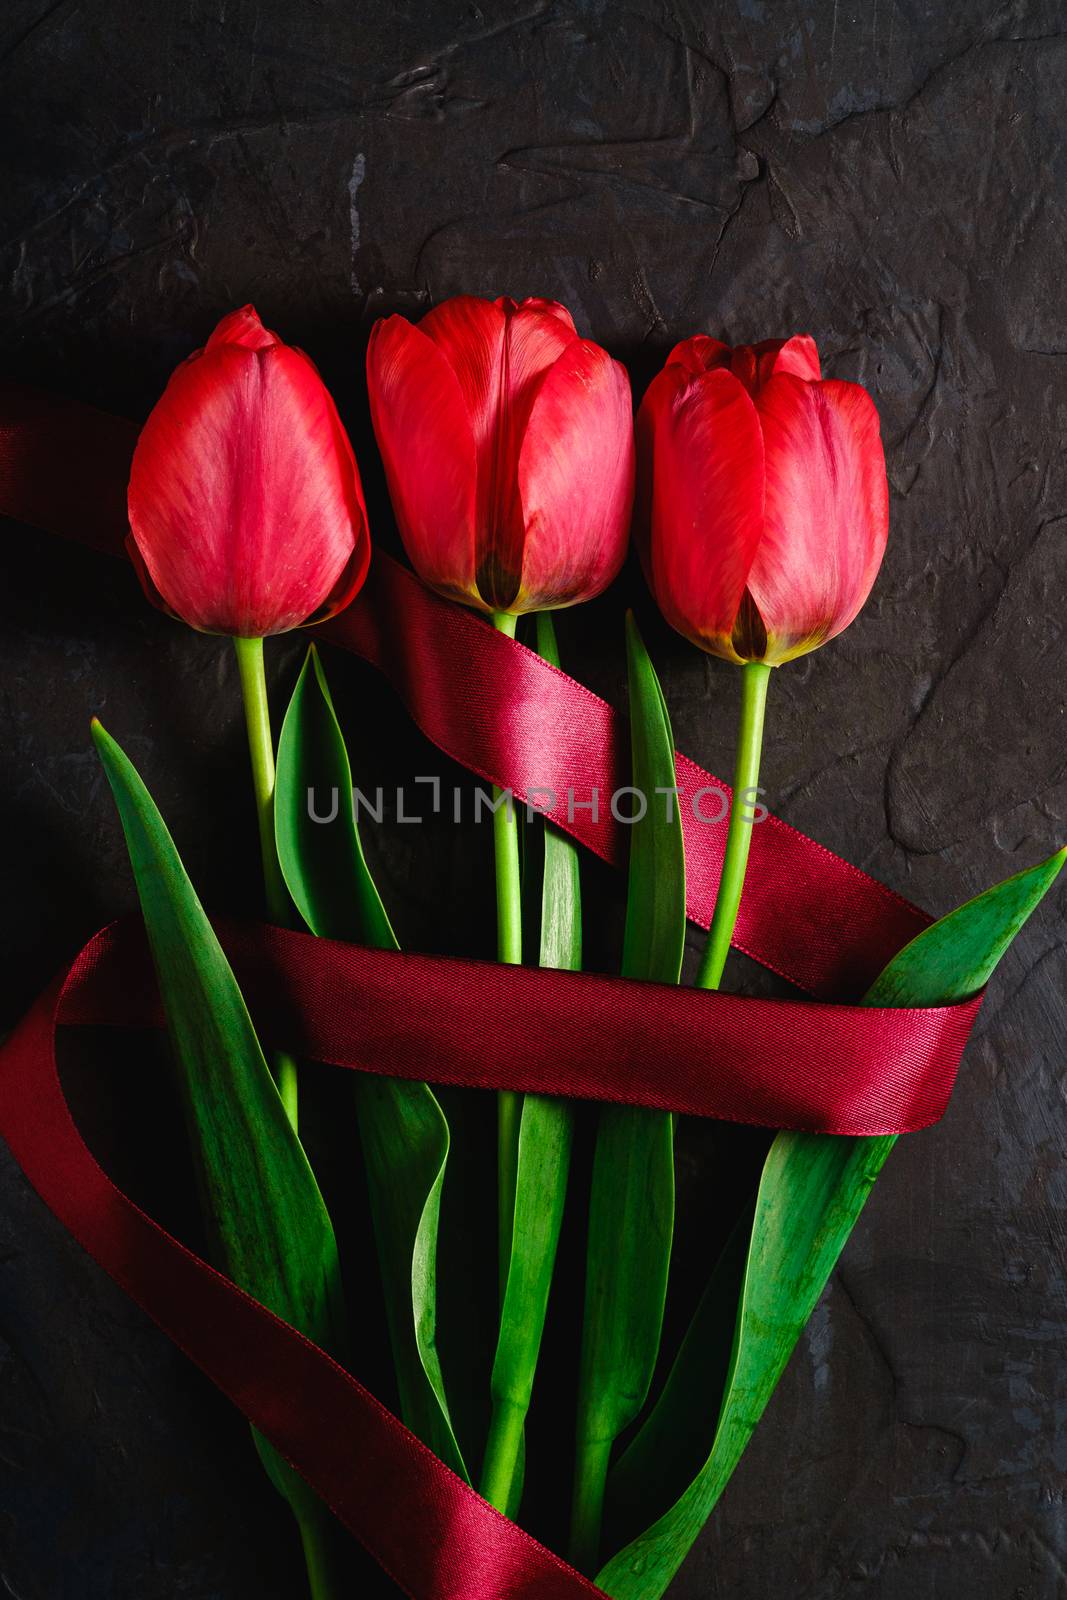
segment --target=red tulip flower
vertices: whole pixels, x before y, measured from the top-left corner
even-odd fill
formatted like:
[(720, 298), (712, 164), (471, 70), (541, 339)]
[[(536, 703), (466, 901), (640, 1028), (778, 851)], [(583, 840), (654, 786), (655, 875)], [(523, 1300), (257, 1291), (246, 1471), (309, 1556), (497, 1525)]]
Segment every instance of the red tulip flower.
[[(332, 615), (349, 603), (364, 582), (371, 552), (359, 470), (331, 397), (310, 360), (264, 327), (250, 305), (222, 320), (204, 347), (179, 366), (141, 432), (133, 457), (128, 503), (131, 534), (127, 544), (150, 600), (199, 630), (233, 636), (244, 704), (268, 913), (276, 923), (287, 921), (290, 903), (278, 863), (273, 812), (275, 768), (262, 639)], [(294, 1126), (297, 1118), (296, 1066), (291, 1057), (279, 1055), (274, 1062), (279, 1094)]]
[(141, 432), (134, 455), (128, 499), (131, 535), (128, 545), (150, 599), (198, 630), (260, 639), (336, 613), (354, 597), (366, 575), (370, 551), (366, 513), (357, 465), (333, 402), (310, 359), (265, 328), (250, 305), (223, 318), (207, 343), (176, 370)]
[(702, 649), (743, 666), (741, 708), (730, 819), (715, 907), (697, 983), (717, 988), (733, 936), (745, 877), (758, 782), (766, 700), (771, 668), (823, 645), (852, 622), (868, 596), (883, 557), (888, 532), (888, 491), (877, 413), (869, 395), (857, 384), (823, 380), (816, 345), (807, 335), (733, 349), (701, 334), (677, 345), (644, 397), (637, 421), (639, 476), (637, 534), (651, 588), (667, 621)]
[[(633, 496), (634, 456), (632, 409), (627, 374), (600, 346), (579, 337), (567, 309), (544, 299), (490, 301), (461, 295), (432, 310), (415, 326), (396, 314), (374, 325), (366, 358), (371, 412), (400, 532), (412, 565), (428, 587), (490, 615), (497, 628), (513, 636), (518, 614), (562, 608), (595, 597), (614, 579), (625, 558)], [(494, 812), (498, 957), (508, 963), (522, 962), (520, 871), (516, 819), (509, 802)], [(506, 1282), (513, 1227), (521, 1099), (505, 1091), (499, 1099), (499, 1189), (502, 1286)], [(513, 1463), (496, 1432), (496, 1411), (483, 1488), (500, 1507), (507, 1504)]]
[(626, 551), (634, 471), (630, 390), (625, 370), (594, 343), (580, 338), (565, 307), (542, 299), (491, 301), (460, 295), (429, 312), (416, 327), (395, 314), (374, 327), (368, 353), (368, 377), (373, 421), (402, 538), (413, 566), (428, 586), (485, 612), (516, 614), (571, 605), (599, 594), (617, 574)]
[(838, 634), (855, 618), (870, 592), (884, 553), (888, 526), (888, 492), (878, 416), (870, 396), (857, 384), (822, 379), (817, 348), (807, 335), (733, 349), (701, 334), (678, 345), (646, 394), (638, 415), (639, 535), (651, 587), (667, 621), (701, 648), (734, 662), (757, 660), (774, 666), (812, 650)]

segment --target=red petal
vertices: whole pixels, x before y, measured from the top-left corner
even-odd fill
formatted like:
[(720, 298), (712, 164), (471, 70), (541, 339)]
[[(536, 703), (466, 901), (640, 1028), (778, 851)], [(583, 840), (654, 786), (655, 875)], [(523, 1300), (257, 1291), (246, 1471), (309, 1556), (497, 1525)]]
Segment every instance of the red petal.
[(128, 501), (132, 533), (151, 582), (169, 608), (199, 630), (253, 637), (288, 631), (319, 609), (367, 537), (365, 509), (355, 459), (330, 397), (310, 362), (298, 352), (278, 343), (257, 350), (225, 337), (177, 370), (142, 431), (133, 460)]
[(768, 340), (749, 346), (737, 346), (732, 353), (731, 369), (754, 397), (775, 373), (785, 372), (791, 373), (808, 381), (819, 381), (821, 373), (817, 348), (814, 341), (807, 335), (799, 335), (786, 340)]
[(437, 347), (458, 383), (463, 411), (469, 422), (476, 446), (480, 448), (491, 433), (496, 419), (496, 380), (507, 313), (503, 305), (471, 296), (458, 296), (444, 302), (425, 315), (418, 324), (418, 333)]
[[(577, 337), (577, 331), (571, 314), (567, 308), (558, 302), (538, 297), (528, 297), (520, 302), (508, 301), (512, 308), (524, 312), (534, 312), (554, 317), (573, 337)], [(502, 300), (496, 304), (505, 304)]]
[(697, 334), (677, 344), (668, 355), (666, 365), (678, 364), (694, 376), (723, 367), (730, 368), (731, 347), (704, 334)]
[(793, 336), (779, 345), (768, 376), (779, 374), (792, 374), (807, 381), (818, 382), (822, 377), (820, 360), (815, 340), (806, 333)]
[(574, 340), (547, 373), (534, 400), (520, 454), (519, 483), (526, 528), (520, 587), (513, 609), (524, 611), (561, 607), (595, 597), (615, 578), (625, 558), (633, 494), (634, 466), (632, 403), (626, 371), (592, 341)]
[(765, 532), (747, 582), (769, 634), (768, 661), (778, 662), (809, 651), (840, 632), (858, 613), (871, 589), (885, 550), (888, 527), (888, 493), (877, 411), (869, 395), (859, 385), (834, 381), (813, 383), (785, 374), (772, 377), (756, 400), (764, 435), (767, 478)]
[(691, 381), (655, 419), (651, 554), (652, 589), (662, 612), (670, 624), (701, 647), (736, 661), (731, 635), (763, 526), (763, 440), (754, 404), (739, 379), (721, 368)]
[(477, 595), (475, 529), (477, 463), (473, 436), (459, 382), (445, 355), (428, 336), (399, 316), (391, 316), (373, 326), (367, 356), (367, 370), (372, 419), (399, 528), (411, 563), (426, 583), (445, 594), (486, 609)]
[(274, 333), (264, 327), (252, 305), (246, 306), (229, 314), (221, 320), (209, 338), (206, 348), (211, 350), (222, 343), (255, 350), (267, 348), (282, 343)]
[(126, 534), (124, 545), (146, 597), (152, 605), (173, 619), (179, 621), (183, 620), (167, 603), (154, 584), (136, 541), (131, 533)]
[(730, 369), (735, 377), (743, 384), (750, 394), (755, 395), (760, 385), (760, 359), (755, 346), (738, 346), (731, 351)]
[(514, 409), (520, 436), (533, 397), (532, 388), (541, 375), (576, 337), (569, 315), (562, 319), (555, 310), (542, 309), (539, 304), (529, 307), (504, 300), (493, 302), (472, 296), (456, 296), (430, 311), (419, 323), (419, 331), (434, 342), (446, 358), (459, 381), (479, 452), (495, 438), (502, 409)]
[(632, 530), (634, 541), (647, 581), (650, 581), (649, 559), (653, 497), (654, 465), (654, 448), (656, 435), (677, 394), (686, 388), (690, 380), (685, 366), (669, 361), (648, 386), (637, 413), (635, 424), (636, 480), (634, 510)]
[(353, 601), (363, 586), (369, 569), (371, 554), (371, 547), (369, 537), (358, 541), (348, 562), (335, 583), (317, 610), (305, 619), (305, 626), (321, 623), (339, 614)]
[(506, 299), (494, 302), (463, 295), (443, 303), (421, 320), (420, 330), (434, 341), (454, 371), (462, 389), (478, 456), (476, 568), (481, 595), (494, 608), (510, 608), (520, 582), (524, 526), (518, 487), (518, 461), (523, 437), (541, 377), (576, 337), (569, 316), (562, 320), (555, 307), (518, 306)]

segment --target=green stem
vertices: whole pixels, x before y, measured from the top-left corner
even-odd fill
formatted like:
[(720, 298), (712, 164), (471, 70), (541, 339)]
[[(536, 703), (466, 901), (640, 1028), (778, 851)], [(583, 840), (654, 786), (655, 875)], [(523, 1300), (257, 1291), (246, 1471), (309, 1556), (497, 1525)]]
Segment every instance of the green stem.
[[(491, 1381), (492, 1415), (482, 1467), (481, 1492), (500, 1511), (515, 1521), (520, 1507), (524, 1480), (524, 1426), (535, 1382), (565, 1205), (575, 1119), (574, 1106), (565, 1100), (527, 1094), (522, 1097), (510, 1244)], [(540, 894), (539, 963), (542, 968), (577, 970), (581, 968), (581, 897), (578, 852), (573, 842), (544, 822)], [(557, 669), (560, 661), (550, 612), (537, 615), (536, 650)], [(533, 909), (535, 885), (525, 873), (522, 888), (524, 911)]]
[[(288, 920), (289, 899), (278, 859), (274, 828), (274, 809), (275, 761), (264, 667), (263, 640), (259, 638), (238, 638), (233, 639), (240, 677), (256, 807), (267, 913), (273, 922), (284, 926)], [(298, 1121), (298, 1091), (296, 1061), (290, 1056), (280, 1052), (274, 1055), (275, 1075), (280, 1095), (294, 1131)]]
[[(517, 809), (510, 799), (493, 812), (497, 922), (497, 954), (499, 962), (519, 965), (522, 960), (521, 905)], [(498, 1221), (500, 1294), (502, 1299), (506, 1286), (513, 1228), (519, 1132), (522, 1106), (521, 1095), (512, 1091), (501, 1091), (498, 1096)], [(492, 616), (493, 626), (511, 638), (515, 637), (517, 616), (496, 611)], [(499, 801), (502, 792), (494, 787), (493, 799)]]
[(575, 1481), (572, 1511), (569, 1559), (577, 1570), (591, 1577), (597, 1569), (608, 1471), (613, 1440), (588, 1439), (583, 1441), (579, 1456), (579, 1466)]
[(336, 1542), (337, 1526), (324, 1510), (322, 1515), (297, 1518), (298, 1522), (307, 1574), (310, 1600), (339, 1600), (342, 1586), (337, 1569)]
[(480, 1488), (481, 1495), (499, 1510), (506, 1514), (510, 1500), (517, 1462), (523, 1445), (526, 1407), (516, 1403), (498, 1401), (494, 1403), (483, 1461)]
[[(729, 952), (744, 884), (752, 834), (755, 793), (758, 783), (767, 691), (772, 668), (762, 662), (747, 662), (742, 669), (742, 700), (731, 808), (722, 870), (714, 912), (696, 985), (710, 990), (718, 988)], [(751, 797), (746, 800), (739, 799), (747, 791)]]

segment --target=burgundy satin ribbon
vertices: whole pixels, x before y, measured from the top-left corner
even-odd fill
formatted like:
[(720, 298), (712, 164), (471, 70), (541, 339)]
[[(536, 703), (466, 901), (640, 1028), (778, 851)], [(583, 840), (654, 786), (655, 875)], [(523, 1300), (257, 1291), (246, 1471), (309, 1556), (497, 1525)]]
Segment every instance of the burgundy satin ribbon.
[[(421, 1076), (477, 1086), (540, 1089), (824, 1131), (908, 1131), (941, 1115), (978, 1004), (904, 1011), (747, 1000), (605, 979), (370, 952), (261, 928), (226, 935), (263, 1030), (305, 1055), (364, 1070)], [(55, 1035), (60, 1022), (157, 1020), (141, 942), (119, 929), (98, 934), (0, 1050), (0, 1129), (36, 1190), (84, 1247), (279, 1448), (414, 1600), (576, 1600), (600, 1591), (462, 1484), (348, 1373), (166, 1234), (111, 1183), (90, 1155), (69, 1114), (55, 1067)], [(364, 595), (322, 633), (383, 669), (428, 737), (466, 767), (523, 797), (532, 783), (556, 789), (555, 821), (608, 860), (622, 860), (626, 841), (606, 802), (623, 775), (624, 734), (617, 714), (584, 688), (466, 612), (441, 602), (379, 551)], [(924, 914), (778, 819), (756, 828), (736, 944), (817, 996), (855, 996), (928, 920)], [(0, 513), (117, 554), (124, 534), (124, 488), (135, 427), (91, 408), (10, 385), (0, 389)], [(726, 826), (696, 823), (689, 803), (699, 788), (727, 788), (682, 756), (678, 782), (685, 812), (690, 915), (707, 924), (721, 861)], [(458, 1007), (523, 1017), (524, 1042), (503, 1065), (472, 1058), (454, 1021)], [(599, 786), (601, 814), (567, 809), (568, 789), (579, 805)]]
[(85, 957), (78, 958), (66, 979), (48, 989), (0, 1050), (0, 1130), (37, 1193), (87, 1252), (280, 1451), (412, 1600), (588, 1600), (602, 1592), (478, 1496), (427, 1449), (358, 1381), (318, 1348), (181, 1245), (114, 1185), (92, 1157), (72, 1120), (55, 1067), (56, 1024), (67, 998), (77, 994), (86, 976)]
[[(271, 927), (220, 922), (220, 936), (263, 1040), (296, 1056), (369, 1073), (470, 1088), (503, 1089), (645, 1106), (730, 1121), (851, 1136), (915, 1131), (940, 1118), (980, 1000), (929, 1008), (876, 1008), (748, 998), (590, 974), (510, 968), (492, 963), (374, 950)], [(140, 920), (103, 929), (83, 950), (67, 977), (58, 1023), (163, 1026)], [(507, 1039), (506, 1051), (486, 1059), (486, 1039)]]
[[(484, 964), (371, 951), (272, 928), (222, 925), (222, 939), (264, 1038), (305, 1057), (420, 1079), (432, 1060), (434, 1081), (585, 1095), (717, 1116), (816, 1124), (850, 1106), (845, 1121), (854, 1132), (872, 1115), (870, 1093), (834, 1076), (852, 1057), (860, 1068), (873, 1047), (886, 1065), (885, 1091), (906, 1123), (940, 1114), (940, 1100), (929, 1100), (929, 1064), (938, 1058), (957, 1061), (979, 1004), (896, 1011), (741, 999), (586, 975), (505, 969)], [(494, 1509), (432, 1454), (346, 1370), (168, 1235), (111, 1182), (92, 1156), (72, 1120), (56, 1068), (56, 1040), (59, 1024), (162, 1025), (144, 929), (130, 920), (96, 935), (0, 1049), (0, 1130), (39, 1196), (95, 1260), (308, 1480), (340, 1519), (413, 1600), (580, 1600), (602, 1592)], [(511, 1019), (516, 998), (527, 1006), (507, 1059), (488, 1065), (451, 1018), (477, 1012), (491, 1037), (495, 1013)], [(804, 1104), (797, 1102), (796, 1054), (810, 1070)]]

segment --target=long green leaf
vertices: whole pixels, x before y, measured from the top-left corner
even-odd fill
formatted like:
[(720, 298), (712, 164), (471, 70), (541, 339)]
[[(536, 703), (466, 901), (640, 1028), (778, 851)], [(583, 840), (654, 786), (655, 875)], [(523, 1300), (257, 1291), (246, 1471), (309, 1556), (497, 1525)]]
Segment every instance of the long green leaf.
[[(658, 1600), (703, 1526), (741, 1456), (895, 1141), (894, 1137), (848, 1138), (785, 1132), (776, 1137), (766, 1161), (759, 1190), (724, 1397), (714, 1384), (714, 1363), (709, 1363), (710, 1384), (694, 1354), (702, 1340), (702, 1321), (711, 1326), (714, 1308), (705, 1300), (649, 1424), (662, 1448), (658, 1456), (637, 1438), (629, 1455), (645, 1468), (638, 1482), (632, 1477), (634, 1461), (620, 1463), (621, 1488), (629, 1505), (638, 1504), (644, 1487), (649, 1508), (661, 1504), (661, 1481), (675, 1479), (665, 1452), (681, 1429), (690, 1430), (682, 1446), (691, 1450), (692, 1417), (698, 1408), (705, 1420), (711, 1452), (687, 1489), (656, 1522), (609, 1561), (596, 1581), (615, 1600)], [(980, 989), (1061, 870), (1067, 851), (1063, 852), (991, 889), (928, 928), (894, 957), (865, 997), (865, 1004), (896, 1006), (943, 1004), (963, 999)]]
[[(466, 1470), (451, 1426), (436, 1336), (436, 1258), (441, 1199), (449, 1148), (448, 1125), (434, 1094), (425, 1084), (356, 1074), (354, 1089), (393, 1356), (403, 1419), (442, 1460), (465, 1478)], [(320, 936), (395, 949), (397, 943), (364, 857), (353, 808), (351, 768), (317, 651), (311, 646), (285, 718), (279, 743), (275, 800), (275, 829), (282, 871), (293, 899), (309, 928)], [(336, 814), (329, 822), (312, 820), (316, 816)]]
[[(574, 1130), (574, 1107), (567, 1100), (527, 1094), (523, 1099), (519, 1135), (515, 1201), (509, 1265), (491, 1381), (493, 1412), (482, 1475), (482, 1494), (513, 1517), (520, 1503), (524, 1427), (539, 1357), (564, 1210)], [(577, 846), (551, 825), (543, 824), (539, 965), (546, 967), (580, 971), (582, 954), (580, 875)], [(551, 615), (543, 612), (537, 618), (538, 652), (558, 668), (559, 658)]]
[(656, 1403), (644, 1419), (638, 1432), (612, 1469), (609, 1479), (606, 1515), (606, 1536), (621, 1545), (673, 1506), (701, 1470), (708, 1456), (709, 1442), (730, 1367), (740, 1291), (753, 1226), (754, 1196), (721, 1250)]
[[(640, 1411), (651, 1384), (660, 1344), (674, 1223), (673, 1118), (668, 1114), (627, 1107), (608, 1107), (600, 1114), (590, 1196), (586, 1292), (578, 1399), (578, 1449), (571, 1556), (586, 1571), (597, 1561), (606, 1469), (613, 1443)], [(631, 615), (626, 632), (630, 710), (633, 786), (643, 800), (645, 811), (631, 826), (629, 881), (622, 970), (626, 977), (677, 983), (685, 939), (685, 868), (679, 807), (661, 791), (673, 790), (676, 781), (673, 737), (660, 685)]]
[[(119, 811), (142, 908), (174, 1052), (206, 1226), (217, 1263), (242, 1288), (304, 1334), (343, 1360), (346, 1342), (344, 1305), (337, 1248), (330, 1218), (300, 1142), (289, 1123), (233, 973), (185, 871), (171, 837), (148, 792), (128, 758), (97, 722), (92, 733)], [(260, 1435), (255, 1435), (261, 1458), (276, 1487), (289, 1500), (308, 1540), (310, 1527), (328, 1515), (316, 1495)]]

